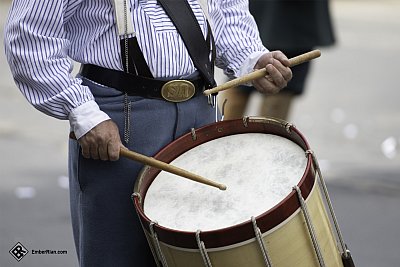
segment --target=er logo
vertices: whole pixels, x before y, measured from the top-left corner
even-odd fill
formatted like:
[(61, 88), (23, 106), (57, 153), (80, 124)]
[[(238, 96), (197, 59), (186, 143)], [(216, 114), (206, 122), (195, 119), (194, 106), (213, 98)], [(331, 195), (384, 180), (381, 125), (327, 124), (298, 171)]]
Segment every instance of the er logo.
[(17, 244), (13, 246), (9, 252), (18, 262), (27, 254), (28, 254), (28, 250), (20, 243), (18, 242)]

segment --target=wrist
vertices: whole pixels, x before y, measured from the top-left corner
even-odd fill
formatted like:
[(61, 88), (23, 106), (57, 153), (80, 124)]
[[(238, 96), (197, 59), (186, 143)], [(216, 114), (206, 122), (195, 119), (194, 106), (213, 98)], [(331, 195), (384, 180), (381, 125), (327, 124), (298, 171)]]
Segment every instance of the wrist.
[(100, 123), (106, 120), (109, 120), (110, 118), (105, 112), (101, 111), (97, 104), (94, 100), (90, 100), (75, 108), (70, 112), (69, 116), (69, 120), (71, 129), (75, 134), (76, 138), (78, 139), (84, 135), (93, 128)]

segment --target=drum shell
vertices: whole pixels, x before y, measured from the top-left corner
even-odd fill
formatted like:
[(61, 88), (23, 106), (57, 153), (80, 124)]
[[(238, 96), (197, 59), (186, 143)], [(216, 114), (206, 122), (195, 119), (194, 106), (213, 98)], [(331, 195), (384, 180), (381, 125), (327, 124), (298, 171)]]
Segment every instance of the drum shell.
[[(316, 267), (320, 266), (312, 245), (311, 239), (306, 227), (304, 217), (299, 208), (293, 215), (279, 225), (267, 232), (263, 234), (263, 240), (274, 267)], [(327, 214), (324, 209), (320, 191), (317, 185), (313, 189), (306, 201), (319, 243), (326, 266), (343, 267), (342, 259), (338, 250), (334, 234), (330, 229), (332, 229)], [(245, 266), (260, 267), (265, 267), (265, 263), (256, 239), (254, 238), (241, 243), (229, 246), (211, 249), (207, 249), (208, 255), (214, 267), (241, 267)], [(198, 249), (189, 249), (172, 246), (161, 241), (160, 246), (163, 254), (169, 266), (180, 267), (187, 267), (189, 261), (191, 267), (203, 267), (205, 266)], [(151, 234), (147, 231), (145, 231), (148, 240), (152, 240)], [(150, 243), (154, 249), (154, 242)]]

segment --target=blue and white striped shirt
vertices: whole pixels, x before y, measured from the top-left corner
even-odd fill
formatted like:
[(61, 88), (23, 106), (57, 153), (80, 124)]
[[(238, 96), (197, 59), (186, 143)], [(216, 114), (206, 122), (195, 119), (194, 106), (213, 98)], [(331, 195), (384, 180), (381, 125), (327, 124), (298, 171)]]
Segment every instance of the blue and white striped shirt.
[[(71, 76), (72, 66), (71, 60), (82, 63), (89, 63), (113, 69), (122, 70), (119, 41), (114, 9), (111, 0), (67, 0), (54, 0), (50, 1), (40, 0), (13, 0), (5, 30), (5, 51), (15, 82), (30, 103), (38, 109), (51, 116), (61, 119), (70, 119), (71, 126), (78, 138), (102, 121), (108, 119), (107, 115), (99, 110), (89, 89), (81, 84), (81, 80)], [(191, 74), (196, 70), (183, 42), (169, 18), (156, 0), (130, 0), (132, 19), (139, 44), (151, 71), (155, 77), (177, 77)], [(210, 18), (216, 43), (217, 52), (216, 65), (235, 77), (251, 70), (259, 56), (266, 51), (260, 40), (256, 24), (248, 11), (248, 0), (209, 0), (208, 5)], [(188, 0), (205, 35), (207, 30), (204, 14), (197, 0)]]

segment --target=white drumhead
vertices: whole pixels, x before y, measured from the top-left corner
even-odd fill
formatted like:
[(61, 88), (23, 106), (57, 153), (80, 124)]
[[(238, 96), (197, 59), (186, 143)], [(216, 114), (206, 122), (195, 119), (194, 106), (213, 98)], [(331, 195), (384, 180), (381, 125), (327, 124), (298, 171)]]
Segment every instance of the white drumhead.
[(287, 139), (276, 135), (257, 133), (247, 133), (228, 136), (210, 141), (194, 148), (176, 158), (171, 164), (226, 185), (226, 191), (205, 185), (162, 171), (155, 179), (150, 186), (144, 200), (144, 213), (153, 221), (157, 221), (159, 225), (175, 230), (186, 231), (204, 231), (221, 229), (247, 221), (253, 216), (257, 217), (270, 209), (286, 197), (299, 182), (305, 172), (307, 161), (304, 150), (295, 143)]

